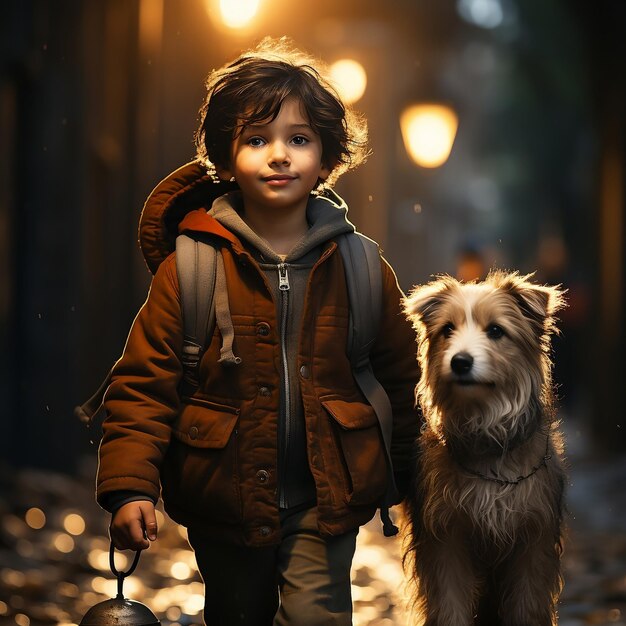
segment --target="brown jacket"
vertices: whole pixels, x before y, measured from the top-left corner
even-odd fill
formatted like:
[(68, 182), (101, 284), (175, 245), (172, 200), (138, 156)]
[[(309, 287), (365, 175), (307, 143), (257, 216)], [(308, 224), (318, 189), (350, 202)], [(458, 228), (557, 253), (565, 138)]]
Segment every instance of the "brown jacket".
[[(173, 519), (185, 525), (200, 524), (226, 540), (258, 547), (278, 542), (280, 530), (277, 499), (277, 451), (280, 392), (280, 355), (276, 307), (264, 273), (240, 239), (200, 208), (186, 215), (179, 229), (211, 234), (221, 242), (230, 311), (235, 331), (235, 351), (242, 363), (237, 366), (219, 365), (221, 338), (217, 327), (199, 368), (200, 388), (190, 397), (180, 397), (182, 329), (175, 254), (169, 255), (156, 272), (147, 300), (135, 319), (122, 358), (117, 362), (105, 402), (106, 414), (98, 474), (98, 501), (115, 491), (137, 491), (157, 500), (161, 487), (165, 508)], [(309, 467), (315, 481), (320, 532), (335, 536), (370, 520), (387, 485), (384, 451), (376, 415), (357, 388), (345, 350), (349, 312), (343, 264), (334, 240), (329, 240), (310, 273), (306, 289), (298, 355), (298, 368), (304, 413)], [(400, 484), (408, 471), (419, 422), (412, 392), (419, 376), (415, 353), (415, 333), (401, 310), (401, 292), (390, 266), (381, 258), (384, 281), (383, 314), (379, 338), (370, 354), (375, 374), (388, 392), (394, 411), (392, 458)], [(171, 196), (190, 183), (179, 177), (172, 183)]]

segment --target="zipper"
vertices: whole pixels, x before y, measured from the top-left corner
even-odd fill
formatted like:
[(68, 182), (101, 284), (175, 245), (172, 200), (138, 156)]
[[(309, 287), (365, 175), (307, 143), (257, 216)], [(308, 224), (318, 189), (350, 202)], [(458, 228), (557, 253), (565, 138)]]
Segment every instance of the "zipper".
[[(287, 458), (287, 452), (289, 444), (291, 428), (291, 404), (286, 341), (290, 283), (289, 285), (288, 266), (284, 263), (278, 264), (278, 270), (281, 310), (281, 321), (280, 336), (281, 352), (283, 371), (285, 406), (284, 435), (282, 457), (282, 469), (284, 474), (286, 470)], [(279, 497), (279, 506), (282, 508), (287, 508), (288, 504), (284, 488), (283, 480), (281, 482)]]
[(283, 291), (287, 291), (290, 289), (287, 266), (284, 262), (278, 265), (279, 277), (279, 290)]

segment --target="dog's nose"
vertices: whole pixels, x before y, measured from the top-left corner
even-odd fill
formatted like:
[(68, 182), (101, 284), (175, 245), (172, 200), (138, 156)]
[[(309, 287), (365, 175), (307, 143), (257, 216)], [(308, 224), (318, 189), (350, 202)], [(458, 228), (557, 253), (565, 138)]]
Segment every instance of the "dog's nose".
[(454, 373), (459, 375), (466, 374), (471, 370), (473, 363), (473, 358), (469, 353), (461, 352), (454, 355), (451, 360), (451, 367)]

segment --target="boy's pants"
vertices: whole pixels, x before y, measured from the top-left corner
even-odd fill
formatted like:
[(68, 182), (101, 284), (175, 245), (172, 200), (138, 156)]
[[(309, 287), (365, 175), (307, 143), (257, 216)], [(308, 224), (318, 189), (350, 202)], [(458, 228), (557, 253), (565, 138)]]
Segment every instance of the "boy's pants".
[(204, 619), (207, 626), (350, 626), (352, 622), (352, 608), (350, 571), (358, 530), (336, 537), (320, 537), (317, 527), (317, 508), (313, 508), (295, 513), (281, 512), (282, 541), (280, 545), (264, 548), (248, 548), (217, 541), (197, 527), (188, 529), (189, 540), (194, 550), (199, 569), (205, 584), (205, 604)]

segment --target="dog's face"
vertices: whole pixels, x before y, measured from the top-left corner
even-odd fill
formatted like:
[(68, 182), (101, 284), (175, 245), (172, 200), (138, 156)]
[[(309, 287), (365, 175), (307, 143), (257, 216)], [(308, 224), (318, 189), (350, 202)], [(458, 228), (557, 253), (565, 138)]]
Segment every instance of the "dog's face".
[(418, 392), (427, 417), (448, 420), (442, 427), (461, 436), (470, 432), (481, 433), (501, 446), (518, 430), (531, 428), (532, 403), (538, 401), (550, 377), (549, 336), (555, 329), (553, 315), (563, 304), (562, 292), (557, 288), (534, 285), (525, 277), (493, 271), (483, 283), (463, 284), (447, 276), (414, 290), (406, 300), (405, 308), (419, 333), (419, 358), (423, 373)]

